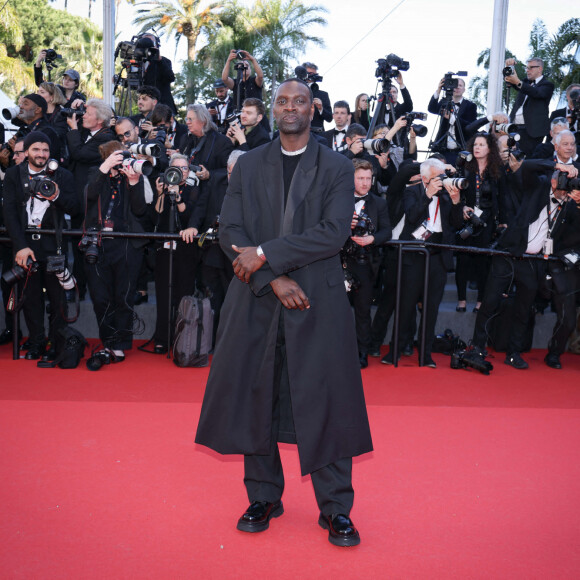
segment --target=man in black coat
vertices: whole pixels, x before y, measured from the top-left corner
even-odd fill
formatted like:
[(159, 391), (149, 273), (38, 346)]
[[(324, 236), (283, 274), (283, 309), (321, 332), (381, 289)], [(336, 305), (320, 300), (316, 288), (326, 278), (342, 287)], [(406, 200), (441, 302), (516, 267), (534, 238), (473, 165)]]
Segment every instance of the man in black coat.
[(580, 84), (570, 84), (566, 90), (566, 95), (567, 103), (565, 107), (554, 110), (550, 115), (549, 120), (551, 123), (554, 119), (562, 117), (568, 121), (570, 130), (577, 132), (576, 136), (579, 146), (580, 133), (578, 133), (580, 130)]
[(440, 115), (440, 122), (434, 145), (432, 149), (445, 155), (447, 163), (454, 165), (458, 151), (465, 149), (465, 136), (467, 126), (475, 121), (477, 117), (477, 109), (476, 104), (462, 97), (465, 91), (465, 80), (457, 78), (457, 86), (453, 91), (451, 102), (446, 98), (438, 99), (445, 83), (445, 77), (440, 82), (428, 105), (428, 112), (433, 114)]
[(328, 93), (321, 90), (318, 84), (314, 79), (318, 77), (318, 67), (314, 63), (308, 62), (302, 64), (308, 74), (306, 81), (309, 85), (314, 97), (315, 112), (310, 126), (322, 130), (324, 127), (324, 121), (331, 122), (333, 117), (331, 104)]
[(159, 102), (169, 106), (174, 113), (177, 112), (171, 89), (171, 85), (175, 80), (175, 75), (172, 66), (172, 62), (167, 58), (162, 56), (160, 52), (160, 40), (155, 34), (147, 33), (140, 36), (137, 44), (141, 47), (150, 47), (157, 53), (143, 63), (143, 85), (147, 85), (155, 87), (159, 90), (160, 95)]
[(30, 259), (38, 263), (38, 271), (29, 275), (24, 292), (23, 312), (29, 332), (30, 348), (26, 355), (25, 359), (37, 359), (44, 355), (46, 345), (44, 324), (45, 304), (43, 290), (44, 286), (50, 305), (49, 337), (53, 345), (57, 330), (65, 326), (65, 322), (61, 312), (62, 289), (56, 274), (47, 272), (48, 258), (63, 254), (63, 249), (55, 235), (25, 233), (26, 228), (63, 229), (65, 213), (76, 215), (81, 208), (74, 190), (74, 181), (70, 172), (60, 167), (49, 178), (56, 186), (54, 193), (48, 197), (35, 193), (34, 176), (45, 176), (49, 157), (49, 140), (43, 133), (36, 131), (29, 134), (24, 141), (24, 149), (27, 153), (27, 161), (8, 169), (4, 182), (4, 217), (15, 255), (15, 263), (23, 268), (28, 269)]
[[(421, 164), (421, 183), (407, 188), (404, 199), (405, 223), (399, 239), (406, 240), (428, 241), (432, 243), (452, 244), (455, 239), (455, 233), (463, 224), (462, 206), (458, 189), (449, 185), (444, 186), (441, 178), (445, 170), (444, 164), (436, 159), (429, 159)], [(433, 247), (430, 251), (429, 270), (429, 290), (427, 298), (423, 294), (425, 268), (424, 257), (417, 253), (405, 253), (403, 259), (403, 289), (400, 307), (400, 346), (411, 343), (415, 328), (416, 306), (418, 302), (423, 302), (423, 314), (426, 318), (426, 335), (424, 349), (424, 365), (436, 369), (436, 365), (431, 356), (432, 343), (435, 337), (435, 327), (447, 277), (447, 272), (453, 269), (452, 253), (448, 250), (439, 250)], [(396, 354), (391, 350), (381, 361), (386, 364), (393, 364)], [(420, 349), (419, 360), (422, 354)]]
[(335, 123), (335, 128), (322, 133), (322, 137), (326, 139), (328, 146), (334, 151), (340, 152), (345, 150), (348, 148), (346, 140), (346, 133), (350, 123), (351, 117), (350, 107), (348, 102), (342, 100), (334, 103), (332, 117)]
[(213, 85), (217, 98), (206, 104), (206, 106), (212, 118), (212, 120), (217, 127), (220, 133), (225, 134), (230, 124), (225, 120), (235, 112), (236, 105), (224, 81), (220, 78), (215, 81)]
[(355, 287), (351, 288), (351, 296), (354, 308), (356, 331), (360, 364), (361, 368), (366, 368), (368, 364), (368, 355), (371, 339), (371, 309), (375, 277), (375, 273), (372, 262), (374, 250), (390, 240), (392, 232), (386, 200), (370, 193), (373, 181), (373, 167), (369, 161), (362, 159), (354, 159), (353, 163), (355, 170), (354, 180), (355, 186), (355, 209), (351, 226), (351, 236), (343, 249), (346, 270), (354, 277)]
[(313, 96), (305, 82), (294, 79), (280, 83), (274, 101), (274, 113), (280, 132), (280, 139), (244, 154), (236, 163), (222, 210), (220, 244), (233, 263), (236, 277), (229, 286), (195, 441), (224, 454), (244, 453), (245, 483), (251, 505), (238, 521), (238, 530), (258, 533), (268, 528), (270, 519), (283, 514), (282, 496), (284, 481), (277, 441), (297, 443), (303, 476), (310, 473), (320, 511), (319, 526), (329, 530), (329, 542), (343, 547), (359, 544), (360, 537), (349, 516), (354, 496), (352, 485), (352, 457), (373, 449), (363, 395), (352, 314), (347, 300), (339, 252), (348, 236), (354, 208), (352, 163), (321, 145), (309, 135), (310, 121), (314, 112)]
[[(535, 57), (527, 61), (526, 72), (527, 79), (520, 80), (514, 68), (514, 74), (507, 76), (504, 80), (512, 85), (518, 92), (517, 96), (509, 116), (510, 122), (517, 125), (517, 130), (520, 135), (519, 148), (527, 155), (531, 154), (537, 145), (539, 145), (549, 132), (550, 127), (549, 118), (549, 105), (554, 89), (554, 85), (550, 80), (543, 76), (543, 63), (542, 59)], [(515, 66), (515, 59), (506, 59), (506, 66)]]

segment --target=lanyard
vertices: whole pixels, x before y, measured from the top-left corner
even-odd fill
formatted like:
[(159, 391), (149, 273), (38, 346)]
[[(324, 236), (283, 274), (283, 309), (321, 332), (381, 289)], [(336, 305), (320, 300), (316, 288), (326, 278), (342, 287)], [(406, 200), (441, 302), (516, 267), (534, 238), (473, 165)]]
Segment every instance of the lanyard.
[[(437, 199), (437, 203), (435, 213), (433, 220), (433, 228), (435, 225), (438, 213), (440, 203), (440, 199), (438, 195)], [(430, 221), (430, 215), (427, 219), (427, 221)]]
[(117, 197), (120, 193), (120, 188), (121, 178), (119, 177), (116, 178), (111, 176), (110, 181), (111, 185), (112, 193), (110, 201), (105, 218), (105, 222), (110, 221), (111, 215), (115, 205), (115, 201)]

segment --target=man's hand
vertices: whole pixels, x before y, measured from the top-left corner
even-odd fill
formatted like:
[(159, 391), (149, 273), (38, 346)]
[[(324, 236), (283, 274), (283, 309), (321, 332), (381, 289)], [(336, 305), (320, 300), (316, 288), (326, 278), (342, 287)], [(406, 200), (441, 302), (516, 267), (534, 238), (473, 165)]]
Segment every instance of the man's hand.
[(523, 159), (520, 161), (517, 160), (513, 154), (509, 153), (509, 160), (508, 162), (510, 169), (513, 173), (517, 172), (520, 168), (523, 162)]
[(357, 155), (363, 151), (363, 139), (358, 138), (352, 142), (348, 147), (349, 149), (353, 154), (353, 155)]
[(283, 275), (270, 282), (270, 284), (275, 294), (281, 302), (283, 306), (289, 309), (296, 309), (303, 310), (311, 308), (308, 298), (305, 294), (300, 286), (294, 280), (287, 276)]
[(183, 241), (187, 243), (191, 243), (194, 241), (194, 237), (198, 235), (198, 230), (195, 228), (191, 227), (181, 231), (179, 233)]
[(505, 124), (509, 123), (509, 119), (507, 115), (504, 113), (499, 112), (492, 115), (492, 122), (494, 123), (501, 124)]
[(461, 193), (460, 195), (460, 190), (456, 187), (446, 184), (445, 183), (445, 188), (448, 192), (452, 201), (453, 205), (457, 205), (460, 201)]
[(244, 131), (237, 122), (229, 127), (228, 132), (228, 136), (232, 137), (241, 145), (246, 143), (246, 136)]
[(353, 240), (358, 245), (363, 247), (372, 244), (374, 241), (374, 236), (368, 234), (364, 236), (351, 236), (351, 240)]
[(67, 117), (66, 121), (68, 126), (71, 130), (78, 130), (78, 123), (77, 116), (78, 115), (74, 114), (72, 115)]
[(18, 251), (15, 256), (15, 263), (24, 268), (28, 268), (27, 263), (29, 257), (34, 261), (36, 261), (35, 255), (32, 249), (27, 247)]
[(197, 177), (201, 180), (203, 181), (208, 180), (210, 176), (210, 172), (201, 164), (200, 163), (201, 170), (197, 172), (196, 173)]
[(321, 113), (323, 108), (323, 104), (320, 98), (314, 98), (313, 101), (313, 103), (320, 113)]
[(433, 198), (434, 195), (440, 191), (442, 187), (442, 183), (441, 178), (437, 176), (437, 177), (432, 178), (426, 186), (426, 194), (429, 198)]
[(122, 151), (115, 151), (108, 157), (103, 162), (98, 169), (104, 174), (108, 174), (110, 170), (122, 164), (124, 157)]
[(573, 178), (577, 177), (578, 173), (578, 169), (573, 165), (569, 164), (565, 164), (557, 163), (555, 166), (555, 168), (562, 172), (568, 173), (567, 174), (569, 178)]
[(396, 78), (395, 79), (395, 80), (399, 85), (401, 89), (405, 88), (405, 87), (402, 75), (400, 71), (399, 72)]
[(239, 254), (233, 262), (234, 273), (242, 282), (249, 283), (252, 274), (262, 267), (264, 260), (258, 256), (256, 247), (246, 247), (240, 248), (232, 244), (232, 248)]
[(45, 61), (46, 57), (46, 49), (44, 49), (39, 52), (35, 65), (38, 69), (39, 68), (42, 66), (42, 62)]

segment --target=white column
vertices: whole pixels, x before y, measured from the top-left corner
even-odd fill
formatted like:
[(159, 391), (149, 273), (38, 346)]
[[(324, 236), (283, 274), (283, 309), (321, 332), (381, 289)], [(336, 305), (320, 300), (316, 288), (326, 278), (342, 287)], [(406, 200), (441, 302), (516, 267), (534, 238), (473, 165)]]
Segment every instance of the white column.
[(502, 106), (503, 77), (502, 72), (504, 67), (508, 10), (509, 0), (494, 0), (494, 11), (492, 37), (488, 83), (487, 104), (487, 113), (492, 114), (501, 110)]

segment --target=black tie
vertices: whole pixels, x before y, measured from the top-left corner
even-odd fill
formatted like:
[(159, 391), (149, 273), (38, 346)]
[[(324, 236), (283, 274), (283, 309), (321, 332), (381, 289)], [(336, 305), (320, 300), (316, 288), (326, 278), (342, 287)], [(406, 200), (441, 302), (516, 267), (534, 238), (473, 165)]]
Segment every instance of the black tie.
[(344, 130), (339, 130), (335, 129), (335, 135), (341, 134), (345, 135), (346, 131), (343, 129)]
[(364, 196), (356, 196), (355, 194), (355, 203), (359, 202), (357, 201), (362, 201), (366, 202), (368, 198), (368, 194)]

